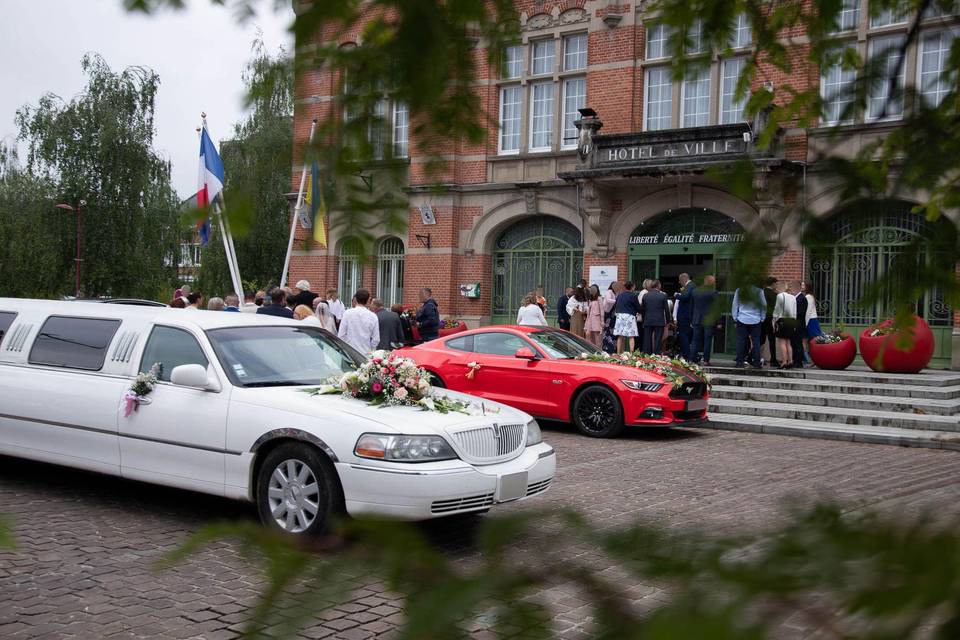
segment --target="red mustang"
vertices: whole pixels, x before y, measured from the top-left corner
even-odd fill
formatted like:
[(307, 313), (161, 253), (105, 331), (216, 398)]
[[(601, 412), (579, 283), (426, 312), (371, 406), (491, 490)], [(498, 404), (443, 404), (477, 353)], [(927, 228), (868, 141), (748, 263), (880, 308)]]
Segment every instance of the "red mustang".
[(545, 327), (521, 326), (493, 326), (469, 331), (401, 350), (403, 356), (411, 358), (431, 373), (435, 385), (504, 403), (541, 418), (570, 421), (585, 435), (596, 437), (615, 437), (626, 426), (664, 426), (695, 423), (705, 418), (708, 398), (706, 381), (677, 368), (676, 386), (659, 373), (618, 364), (583, 360), (584, 354), (601, 354), (595, 346), (566, 331)]

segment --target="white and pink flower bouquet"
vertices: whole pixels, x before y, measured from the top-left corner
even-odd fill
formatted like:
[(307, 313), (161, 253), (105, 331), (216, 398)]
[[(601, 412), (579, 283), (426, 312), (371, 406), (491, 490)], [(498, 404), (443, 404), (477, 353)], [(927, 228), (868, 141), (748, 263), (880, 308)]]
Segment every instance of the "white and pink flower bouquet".
[(602, 352), (596, 353), (582, 353), (576, 358), (579, 360), (615, 364), (653, 372), (660, 375), (677, 390), (688, 380), (687, 375), (691, 376), (709, 385), (710, 381), (708, 376), (704, 370), (696, 364), (680, 358), (671, 358), (667, 356), (646, 354), (638, 351), (613, 355)]
[(456, 412), (471, 414), (472, 405), (432, 393), (430, 374), (411, 359), (391, 354), (386, 351), (374, 351), (366, 362), (356, 370), (347, 372), (338, 378), (318, 387), (303, 390), (311, 395), (340, 394), (366, 401), (374, 406), (414, 406), (443, 413)]

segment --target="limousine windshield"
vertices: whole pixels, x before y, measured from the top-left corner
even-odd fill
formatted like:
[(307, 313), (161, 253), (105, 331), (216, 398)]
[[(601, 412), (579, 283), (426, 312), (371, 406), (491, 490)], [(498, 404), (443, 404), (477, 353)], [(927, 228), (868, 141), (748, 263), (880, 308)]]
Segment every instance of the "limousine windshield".
[(283, 386), (321, 384), (333, 376), (338, 376), (359, 366), (366, 358), (345, 343), (322, 329), (305, 327), (276, 326), (209, 329), (207, 334), (222, 365), (234, 385), (248, 387)]

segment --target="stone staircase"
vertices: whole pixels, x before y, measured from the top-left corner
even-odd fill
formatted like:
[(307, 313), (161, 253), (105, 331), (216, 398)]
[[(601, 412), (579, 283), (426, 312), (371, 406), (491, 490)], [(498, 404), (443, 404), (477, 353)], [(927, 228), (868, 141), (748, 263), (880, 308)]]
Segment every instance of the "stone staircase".
[(791, 370), (741, 369), (720, 365), (708, 369), (712, 384), (708, 428), (896, 445), (960, 450), (960, 373), (944, 371), (925, 371), (915, 375), (877, 373), (865, 368), (853, 368), (843, 371), (828, 371), (811, 368)]

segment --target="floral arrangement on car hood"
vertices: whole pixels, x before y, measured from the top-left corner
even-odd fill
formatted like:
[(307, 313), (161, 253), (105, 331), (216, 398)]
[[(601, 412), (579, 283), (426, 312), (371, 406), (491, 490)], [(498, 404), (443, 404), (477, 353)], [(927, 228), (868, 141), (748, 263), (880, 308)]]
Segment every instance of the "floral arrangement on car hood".
[(676, 389), (681, 388), (688, 380), (684, 373), (710, 385), (709, 378), (705, 371), (697, 365), (682, 359), (656, 355), (645, 354), (639, 351), (614, 355), (603, 353), (582, 353), (575, 359), (596, 362), (615, 364), (653, 372), (659, 374)]
[(430, 374), (411, 359), (392, 355), (386, 351), (375, 351), (366, 362), (354, 371), (350, 371), (318, 387), (302, 390), (312, 395), (339, 394), (363, 400), (374, 406), (416, 406), (425, 410), (443, 413), (457, 412), (472, 415), (476, 408), (471, 404), (432, 393), (432, 387), (429, 382)]

